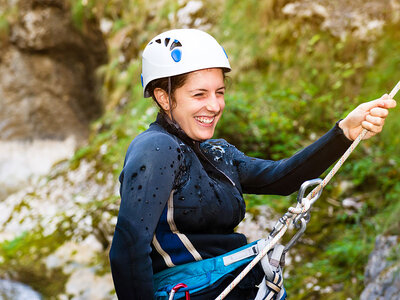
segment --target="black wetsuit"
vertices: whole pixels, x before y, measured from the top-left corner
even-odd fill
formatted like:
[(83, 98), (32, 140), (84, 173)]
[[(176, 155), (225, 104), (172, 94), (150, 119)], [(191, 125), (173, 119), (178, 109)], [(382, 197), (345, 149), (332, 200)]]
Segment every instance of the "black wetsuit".
[(243, 193), (288, 195), (297, 190), (304, 181), (317, 177), (342, 155), (351, 143), (337, 125), (317, 141), (286, 160), (272, 161), (248, 157), (224, 140), (208, 140), (202, 143), (191, 140), (183, 131), (176, 128), (159, 114), (156, 122), (151, 124), (149, 129), (137, 136), (132, 142), (127, 152), (123, 169), (120, 176), (121, 205), (110, 253), (112, 273), (116, 291), (119, 299), (142, 299), (147, 300), (153, 298), (153, 274), (171, 266), (220, 255), (246, 244), (246, 236), (236, 233), (234, 229), (245, 216)]

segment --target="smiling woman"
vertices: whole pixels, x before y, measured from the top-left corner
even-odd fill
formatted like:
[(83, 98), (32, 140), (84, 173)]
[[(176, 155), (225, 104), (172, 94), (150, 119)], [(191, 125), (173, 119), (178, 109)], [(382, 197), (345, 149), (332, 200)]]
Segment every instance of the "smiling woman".
[[(118, 299), (165, 299), (174, 297), (171, 288), (183, 281), (173, 282), (176, 274), (187, 274), (190, 268), (192, 279), (186, 279), (194, 284), (187, 287), (186, 291), (191, 293), (191, 299), (214, 299), (231, 281), (244, 265), (224, 264), (216, 269), (213, 259), (235, 252), (230, 258), (237, 262), (237, 248), (245, 247), (239, 254), (252, 249), (245, 236), (233, 231), (245, 216), (245, 203), (243, 197), (244, 193), (287, 195), (297, 190), (304, 181), (318, 177), (347, 150), (353, 139), (365, 128), (369, 130), (367, 138), (381, 131), (388, 109), (396, 105), (395, 101), (386, 96), (359, 106), (317, 141), (291, 157), (280, 161), (265, 160), (249, 157), (224, 140), (211, 139), (224, 109), (225, 73), (231, 70), (226, 53), (214, 38), (202, 31), (191, 29), (179, 29), (162, 33), (149, 42), (143, 53), (142, 78), (145, 97), (152, 97), (160, 107), (160, 113), (150, 128), (136, 137), (129, 146), (120, 178), (121, 203), (110, 254), (111, 268)], [(257, 265), (229, 295), (226, 299), (264, 299), (258, 288), (264, 276), (263, 268)], [(267, 299), (284, 299), (284, 289), (272, 282), (262, 290), (270, 293)], [(207, 280), (206, 284), (200, 285), (202, 276)], [(182, 297), (182, 292), (175, 299)]]

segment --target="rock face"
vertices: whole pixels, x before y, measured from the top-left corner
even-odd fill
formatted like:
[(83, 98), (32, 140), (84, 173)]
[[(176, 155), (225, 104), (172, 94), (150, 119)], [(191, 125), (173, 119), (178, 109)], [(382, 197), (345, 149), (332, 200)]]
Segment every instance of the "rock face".
[(54, 163), (72, 156), (77, 145), (87, 138), (89, 122), (102, 114), (102, 102), (96, 94), (97, 88), (95, 69), (107, 60), (107, 49), (101, 33), (94, 25), (87, 25), (82, 31), (75, 28), (71, 20), (69, 2), (64, 0), (20, 0), (12, 2), (18, 6), (18, 18), (10, 26), (9, 38), (0, 49), (0, 202), (7, 195), (21, 188), (30, 176), (46, 174)]
[(88, 133), (88, 123), (102, 113), (102, 102), (95, 96), (96, 84), (94, 76), (94, 69), (106, 61), (106, 46), (102, 38), (100, 31), (93, 28), (87, 29), (85, 34), (80, 32), (72, 25), (69, 9), (63, 0), (46, 1), (32, 0), (17, 1), (19, 17), (15, 24), (11, 24), (9, 40), (0, 52), (0, 122), (0, 140), (20, 140), (40, 138), (63, 139), (72, 135), (80, 139), (85, 138)]
[(368, 264), (365, 273), (365, 283), (366, 287), (360, 296), (360, 300), (395, 300), (400, 299), (400, 260), (398, 250), (399, 240), (400, 240), (399, 236), (378, 236), (376, 240), (375, 249), (370, 255)]
[(312, 20), (320, 24), (322, 29), (327, 30), (333, 35), (343, 40), (350, 36), (359, 40), (368, 41), (374, 40), (381, 32), (386, 20), (390, 18), (397, 21), (399, 17), (398, 11), (400, 6), (399, 0), (351, 0), (339, 0), (335, 1), (325, 0), (301, 0), (299, 1), (290, 1), (283, 9), (283, 13), (288, 16)]
[[(33, 186), (27, 187), (7, 197), (4, 201), (0, 201), (0, 245), (11, 245), (0, 249), (0, 276), (25, 283), (41, 293), (45, 297), (57, 296), (57, 299), (104, 300), (116, 299), (108, 259), (108, 253), (116, 221), (116, 215), (119, 206), (116, 202), (119, 188), (111, 174), (104, 174), (98, 171), (95, 164), (81, 161), (79, 167), (74, 170), (68, 170), (68, 164), (61, 164), (49, 174), (50, 180), (43, 178)], [(10, 289), (4, 289), (0, 282), (0, 300), (3, 292), (10, 296)], [(8, 248), (14, 248), (9, 254)], [(8, 299), (19, 299), (11, 297)]]

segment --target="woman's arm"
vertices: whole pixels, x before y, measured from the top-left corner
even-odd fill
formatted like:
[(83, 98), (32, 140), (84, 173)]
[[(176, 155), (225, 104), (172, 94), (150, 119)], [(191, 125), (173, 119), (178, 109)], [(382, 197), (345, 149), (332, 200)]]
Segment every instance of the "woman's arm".
[(370, 130), (366, 137), (367, 139), (381, 131), (388, 113), (388, 109), (396, 106), (396, 102), (385, 94), (382, 98), (361, 104), (348, 115), (345, 119), (338, 122), (328, 133), (312, 144), (288, 159), (279, 161), (272, 161), (256, 159), (248, 157), (238, 151), (237, 158), (238, 170), (243, 191), (245, 193), (276, 194), (287, 195), (299, 189), (300, 185), (305, 181), (319, 176), (345, 152), (352, 142), (364, 128)]
[(120, 177), (121, 185), (121, 204), (116, 227), (110, 252), (110, 259), (113, 278), (118, 299), (153, 299), (153, 278), (152, 263), (150, 257), (152, 239), (159, 219), (174, 185), (176, 175), (179, 169), (179, 163), (177, 150), (178, 144), (172, 137), (162, 133), (146, 132), (135, 139), (128, 150), (123, 170)]
[(318, 177), (345, 152), (352, 142), (347, 139), (340, 128), (336, 124), (331, 130), (311, 145), (296, 153), (290, 158), (278, 161), (266, 160), (249, 157), (236, 150), (235, 159), (238, 170), (240, 183), (242, 187), (243, 193), (264, 194), (288, 195), (299, 189), (304, 181)]

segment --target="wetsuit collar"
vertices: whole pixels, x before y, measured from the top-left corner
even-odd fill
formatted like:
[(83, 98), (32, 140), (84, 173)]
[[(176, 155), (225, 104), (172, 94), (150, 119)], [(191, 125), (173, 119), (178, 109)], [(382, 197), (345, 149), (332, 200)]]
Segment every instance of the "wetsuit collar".
[(161, 126), (168, 132), (171, 134), (176, 136), (189, 146), (193, 148), (197, 142), (198, 145), (199, 144), (201, 143), (192, 139), (182, 130), (178, 124), (174, 123), (170, 120), (168, 116), (167, 116), (163, 113), (158, 113), (157, 118), (155, 123), (159, 124)]

